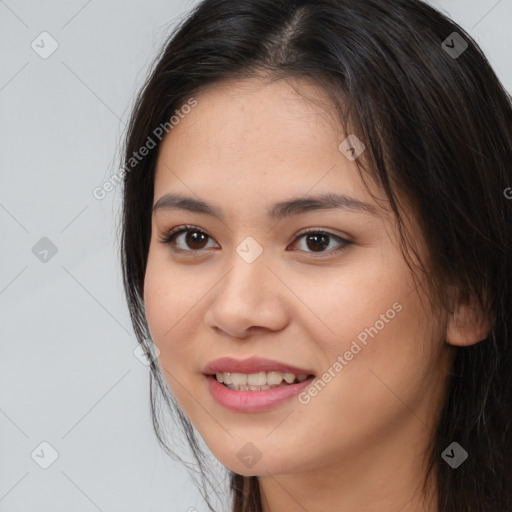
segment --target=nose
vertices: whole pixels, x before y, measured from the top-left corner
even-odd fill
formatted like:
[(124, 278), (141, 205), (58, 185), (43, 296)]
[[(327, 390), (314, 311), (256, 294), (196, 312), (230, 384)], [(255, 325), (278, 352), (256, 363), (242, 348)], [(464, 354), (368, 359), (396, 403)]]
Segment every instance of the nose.
[(211, 302), (205, 316), (206, 325), (220, 333), (235, 338), (246, 339), (255, 331), (267, 330), (272, 331), (278, 331), (284, 328), (289, 321), (290, 307), (290, 294), (286, 287), (277, 276), (276, 269), (272, 268), (264, 254), (249, 263), (234, 252), (230, 268), (212, 292)]

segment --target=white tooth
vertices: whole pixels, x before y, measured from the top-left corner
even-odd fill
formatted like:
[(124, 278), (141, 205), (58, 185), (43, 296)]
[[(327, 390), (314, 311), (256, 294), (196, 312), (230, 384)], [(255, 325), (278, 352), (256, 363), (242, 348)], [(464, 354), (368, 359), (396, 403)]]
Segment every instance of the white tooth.
[(238, 386), (242, 386), (247, 384), (247, 374), (239, 373), (232, 373), (232, 381), (234, 385)]
[(261, 386), (266, 384), (267, 382), (266, 372), (261, 372), (257, 373), (253, 373), (248, 375), (247, 378), (247, 384), (251, 386)]
[(295, 375), (291, 373), (284, 373), (283, 377), (285, 381), (289, 384), (293, 383), (295, 379)]
[(266, 381), (267, 385), (277, 385), (281, 383), (283, 379), (283, 372), (272, 371), (271, 372), (267, 372)]
[(216, 379), (225, 384), (231, 389), (246, 391), (250, 390), (255, 391), (268, 389), (282, 385), (292, 384), (296, 380), (302, 382), (307, 379), (308, 375), (304, 374), (296, 376), (291, 373), (284, 373), (276, 371), (261, 372), (250, 374), (223, 372), (216, 373)]

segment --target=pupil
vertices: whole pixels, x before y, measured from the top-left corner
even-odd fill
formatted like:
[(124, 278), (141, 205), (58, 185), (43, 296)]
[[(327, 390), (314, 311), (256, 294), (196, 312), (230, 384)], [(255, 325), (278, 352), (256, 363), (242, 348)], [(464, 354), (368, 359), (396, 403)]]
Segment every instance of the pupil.
[[(189, 247), (193, 249), (200, 249), (203, 247), (200, 242), (203, 242), (203, 246), (206, 239), (206, 237), (204, 233), (193, 232), (189, 232), (186, 236), (186, 242)], [(199, 246), (195, 245), (199, 242)]]
[[(324, 249), (328, 246), (328, 236), (323, 234), (312, 234), (307, 236), (307, 240), (308, 248), (311, 249), (317, 248)], [(309, 243), (314, 240), (314, 245), (312, 246), (311, 247)], [(320, 242), (319, 244), (319, 240), (323, 240)]]

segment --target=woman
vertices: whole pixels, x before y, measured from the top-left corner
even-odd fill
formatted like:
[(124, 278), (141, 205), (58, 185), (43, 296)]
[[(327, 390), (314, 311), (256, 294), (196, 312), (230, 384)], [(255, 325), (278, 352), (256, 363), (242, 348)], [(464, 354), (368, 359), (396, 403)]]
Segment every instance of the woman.
[(151, 363), (153, 420), (159, 440), (166, 448), (157, 401), (162, 395), (183, 426), (204, 478), (208, 479), (196, 430), (216, 458), (229, 470), (234, 511), (357, 511), (490, 512), (512, 510), (512, 340), (511, 289), (512, 205), (505, 192), (512, 183), (512, 102), (476, 43), (460, 26), (419, 0), (240, 0), (203, 0), (171, 37), (138, 97), (126, 137), (121, 254), (125, 289), (136, 336), (152, 358), (151, 338), (160, 356)]

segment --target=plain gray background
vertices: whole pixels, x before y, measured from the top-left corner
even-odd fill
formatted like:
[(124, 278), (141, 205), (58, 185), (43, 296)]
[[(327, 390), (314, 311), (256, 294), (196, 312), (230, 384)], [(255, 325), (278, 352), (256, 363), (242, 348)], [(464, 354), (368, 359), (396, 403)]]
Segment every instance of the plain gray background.
[[(98, 201), (91, 192), (118, 169), (119, 145), (135, 94), (157, 52), (173, 25), (197, 2), (180, 0), (85, 0), (55, 1), (0, 0), (0, 44), (2, 48), (0, 74), (0, 226), (1, 230), (0, 277), (0, 512), (117, 512), (207, 511), (206, 506), (183, 467), (163, 454), (155, 441), (149, 413), (148, 368), (132, 353), (136, 346), (124, 300), (117, 250), (117, 226), (120, 203), (120, 186)], [(512, 0), (450, 0), (429, 2), (450, 15), (476, 38), (508, 91), (512, 91)], [(59, 456), (46, 470), (39, 465), (51, 462), (52, 452), (43, 442), (49, 443)], [(54, 44), (59, 48), (47, 58), (41, 58)]]

